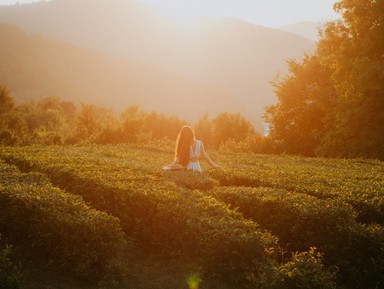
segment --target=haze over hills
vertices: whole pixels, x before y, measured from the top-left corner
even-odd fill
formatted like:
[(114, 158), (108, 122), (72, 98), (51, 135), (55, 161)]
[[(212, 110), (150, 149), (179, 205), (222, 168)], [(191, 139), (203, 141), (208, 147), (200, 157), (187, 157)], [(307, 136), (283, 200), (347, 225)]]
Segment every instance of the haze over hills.
[[(163, 113), (174, 114), (178, 111), (188, 120), (196, 121), (204, 112), (199, 104), (205, 101), (218, 103), (216, 107), (207, 108), (207, 112), (215, 114), (225, 111), (240, 111), (245, 110), (234, 97), (218, 89), (194, 82), (177, 75), (172, 75), (145, 65), (115, 58), (90, 49), (76, 47), (68, 43), (50, 40), (40, 36), (30, 36), (15, 26), (0, 23), (0, 79), (10, 87), (12, 93), (18, 101), (23, 101), (51, 96), (57, 96), (64, 99), (76, 102), (94, 103), (107, 108), (112, 108), (119, 112), (131, 105), (138, 105), (147, 110), (156, 110)], [(193, 98), (197, 101), (187, 104), (179, 99), (181, 95), (189, 99)], [(201, 111), (201, 115), (196, 115), (193, 111)]]
[[(162, 84), (171, 86), (166, 89), (167, 94), (163, 94), (155, 89), (158, 103), (172, 103), (168, 99), (168, 91), (172, 89), (171, 83), (179, 82), (180, 78), (216, 91), (222, 91), (228, 99), (234, 96), (239, 104), (233, 107), (232, 111), (239, 109), (242, 114), (253, 121), (259, 120), (265, 106), (275, 102), (275, 97), (270, 83), (277, 73), (284, 74), (287, 69), (286, 60), (290, 58), (301, 58), (305, 52), (314, 48), (314, 42), (299, 35), (254, 25), (238, 20), (227, 18), (187, 17), (173, 14), (161, 8), (129, 0), (55, 0), (48, 2), (0, 7), (0, 20), (4, 22), (16, 24), (29, 33), (38, 33), (50, 38), (71, 42), (78, 46), (87, 47), (145, 66), (155, 80), (159, 72), (158, 84), (162, 74), (179, 77)], [(200, 115), (222, 105), (226, 101), (212, 97), (212, 102), (200, 96), (193, 96), (178, 83), (179, 88), (177, 102), (187, 105), (202, 100), (196, 110), (192, 114)], [(140, 78), (131, 68), (131, 74), (119, 77), (134, 83)], [(146, 73), (141, 73), (142, 81), (150, 86), (155, 86), (146, 80)], [(154, 95), (150, 99), (153, 109), (165, 110), (155, 107)], [(116, 97), (115, 102), (121, 101)]]
[(308, 21), (304, 22), (300, 22), (280, 27), (281, 30), (297, 34), (312, 40), (317, 41), (319, 37), (319, 29), (321, 29), (323, 25), (323, 24), (319, 22), (315, 22)]

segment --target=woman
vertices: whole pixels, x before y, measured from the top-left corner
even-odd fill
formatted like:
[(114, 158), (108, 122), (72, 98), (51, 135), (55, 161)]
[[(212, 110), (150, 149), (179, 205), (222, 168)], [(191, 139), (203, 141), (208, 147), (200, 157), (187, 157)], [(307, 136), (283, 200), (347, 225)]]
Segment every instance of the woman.
[(199, 161), (200, 156), (210, 165), (217, 170), (221, 170), (221, 167), (212, 162), (212, 161), (208, 156), (205, 151), (203, 143), (199, 140), (195, 140), (195, 135), (193, 129), (189, 126), (183, 126), (181, 129), (176, 141), (175, 158), (174, 162), (162, 168), (165, 170), (172, 170), (185, 169), (199, 172), (203, 172), (202, 171)]

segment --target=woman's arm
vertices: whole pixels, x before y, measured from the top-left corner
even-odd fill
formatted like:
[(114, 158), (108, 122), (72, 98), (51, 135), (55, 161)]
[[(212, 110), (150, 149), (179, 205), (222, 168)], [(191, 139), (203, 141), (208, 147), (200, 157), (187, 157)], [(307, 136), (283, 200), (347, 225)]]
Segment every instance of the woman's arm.
[(206, 153), (203, 143), (201, 141), (201, 154), (203, 159), (210, 165), (215, 169), (218, 170), (222, 170), (222, 168), (214, 163), (209, 157)]

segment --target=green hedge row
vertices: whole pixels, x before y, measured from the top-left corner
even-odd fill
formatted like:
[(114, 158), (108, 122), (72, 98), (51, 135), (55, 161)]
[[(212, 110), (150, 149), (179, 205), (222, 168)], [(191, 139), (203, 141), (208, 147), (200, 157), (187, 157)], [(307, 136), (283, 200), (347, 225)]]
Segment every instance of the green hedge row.
[[(147, 165), (145, 152), (134, 151), (125, 153), (120, 148), (113, 150), (109, 147), (56, 147), (57, 148), (36, 148), (10, 149), (0, 155), (9, 162), (15, 164), (25, 171), (39, 171), (49, 176), (52, 182), (72, 193), (80, 195), (95, 208), (109, 212), (120, 219), (125, 232), (136, 240), (149, 253), (172, 254), (186, 257), (190, 263), (195, 263), (197, 267), (202, 266), (205, 278), (220, 280), (239, 288), (246, 286), (263, 287), (274, 278), (280, 278), (276, 272), (283, 266), (276, 261), (276, 238), (253, 222), (245, 219), (222, 202), (199, 191), (182, 188), (176, 185), (172, 180), (174, 176), (165, 175)], [(321, 279), (328, 280), (330, 275), (326, 272), (311, 272)], [(303, 284), (309, 280), (300, 280)], [(180, 180), (184, 177), (179, 175)]]
[(216, 198), (238, 209), (244, 216), (257, 222), (262, 228), (270, 230), (275, 235), (279, 237), (279, 243), (291, 252), (302, 251), (311, 246), (317, 247), (324, 255), (326, 265), (339, 267), (339, 281), (351, 288), (373, 288), (384, 285), (384, 228), (379, 225), (363, 225), (355, 220), (356, 214), (350, 205), (335, 199), (321, 199), (301, 193), (290, 193), (286, 191), (269, 188), (234, 187), (214, 188), (210, 193)]
[(2, 240), (2, 236), (0, 234), (0, 289), (16, 289), (20, 288), (21, 278), (21, 274), (19, 265), (12, 259), (12, 247), (10, 246)]
[(357, 213), (357, 221), (364, 223), (378, 223), (384, 226), (384, 200), (383, 196), (384, 186), (384, 162), (369, 160), (351, 159), (353, 160), (310, 158), (287, 156), (279, 156), (247, 154), (229, 154), (223, 156), (222, 162), (227, 165), (225, 174), (215, 172), (210, 175), (222, 186), (234, 186), (269, 187), (313, 195), (319, 198), (326, 199), (326, 198), (337, 199), (351, 204)]
[(54, 184), (74, 194), (80, 195), (96, 209), (103, 210), (119, 218), (125, 233), (135, 239), (137, 244), (150, 253), (183, 256), (198, 267), (202, 266), (206, 276), (221, 279), (232, 284), (243, 285), (248, 282), (245, 277), (252, 272), (258, 272), (257, 275), (271, 267), (273, 260), (264, 249), (276, 246), (276, 238), (269, 233), (259, 229), (255, 223), (244, 219), (240, 214), (228, 209), (226, 205), (197, 191), (181, 189), (171, 182), (140, 170), (133, 170), (131, 166), (102, 157), (100, 152), (95, 151), (79, 153), (75, 148), (56, 148), (55, 153), (38, 149), (32, 154), (16, 153), (16, 152), (1, 154), (7, 162), (17, 165), (22, 171), (36, 171), (46, 174)]
[(87, 206), (81, 197), (68, 194), (58, 188), (52, 186), (47, 177), (39, 173), (21, 173), (16, 167), (8, 165), (0, 161), (0, 232), (18, 246), (26, 246), (32, 250), (48, 253), (57, 263), (75, 272), (78, 276), (93, 280), (99, 279), (109, 274), (114, 266), (115, 258), (119, 251), (126, 242), (118, 219), (103, 212), (97, 211)]

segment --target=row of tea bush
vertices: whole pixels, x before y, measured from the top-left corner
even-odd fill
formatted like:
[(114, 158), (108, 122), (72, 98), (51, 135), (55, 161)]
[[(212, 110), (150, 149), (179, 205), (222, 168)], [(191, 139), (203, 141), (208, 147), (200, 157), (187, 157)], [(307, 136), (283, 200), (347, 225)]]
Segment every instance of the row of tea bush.
[(58, 264), (72, 271), (78, 276), (89, 280), (96, 281), (110, 274), (115, 270), (120, 270), (115, 265), (117, 255), (124, 246), (126, 242), (119, 220), (112, 216), (89, 207), (79, 196), (69, 194), (58, 188), (53, 186), (45, 175), (37, 172), (22, 173), (14, 166), (9, 165), (0, 160), (0, 233), (4, 236), (13, 244), (25, 248), (38, 254), (47, 254)]
[(366, 225), (356, 221), (356, 214), (351, 205), (336, 199), (319, 199), (313, 196), (300, 193), (293, 193), (278, 189), (258, 187), (218, 187), (208, 192), (213, 196), (235, 208), (247, 218), (256, 222), (263, 228), (269, 230), (279, 238), (279, 244), (291, 252), (304, 250), (310, 246), (316, 246), (320, 252), (324, 253), (324, 261), (327, 266), (336, 266), (338, 270), (338, 279), (339, 283), (347, 285), (347, 288), (378, 288), (384, 284), (384, 227), (377, 224)]
[[(334, 274), (323, 268), (320, 257), (312, 251), (296, 255), (291, 261), (282, 263), (279, 257), (276, 237), (261, 228), (254, 222), (246, 219), (239, 213), (231, 209), (224, 203), (197, 190), (191, 190), (178, 186), (168, 177), (145, 163), (148, 151), (130, 148), (125, 151), (118, 147), (114, 151), (114, 147), (29, 147), (3, 149), (0, 156), (9, 163), (16, 164), (22, 171), (45, 173), (54, 184), (67, 191), (81, 196), (96, 209), (105, 211), (119, 218), (126, 234), (134, 239), (143, 250), (151, 254), (184, 256), (189, 262), (195, 262), (203, 271), (205, 278), (223, 280), (235, 288), (243, 288), (249, 286), (268, 288), (282, 288), (282, 283), (288, 288), (297, 288), (298, 284), (307, 284), (315, 279), (320, 280), (314, 288), (332, 288)], [(297, 276), (291, 272), (301, 272)]]

